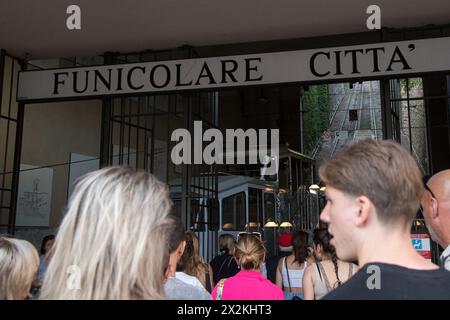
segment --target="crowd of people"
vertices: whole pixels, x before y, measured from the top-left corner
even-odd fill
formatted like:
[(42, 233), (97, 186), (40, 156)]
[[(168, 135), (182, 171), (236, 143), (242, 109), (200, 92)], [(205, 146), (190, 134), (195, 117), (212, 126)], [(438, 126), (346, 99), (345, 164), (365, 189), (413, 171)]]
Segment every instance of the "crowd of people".
[[(109, 167), (89, 173), (78, 182), (69, 202), (67, 211), (57, 234), (44, 237), (41, 248), (41, 257), (30, 242), (10, 237), (0, 237), (0, 299), (165, 299), (188, 300), (294, 300), (343, 299), (450, 299), (450, 170), (446, 170), (424, 179), (415, 161), (407, 151), (394, 141), (363, 140), (347, 147), (321, 166), (318, 173), (326, 186), (326, 204), (320, 217), (326, 228), (314, 229), (311, 234), (302, 230), (280, 235), (280, 255), (268, 258), (264, 241), (259, 234), (241, 234), (237, 240), (230, 233), (219, 236), (219, 253), (209, 264), (199, 255), (199, 242), (195, 233), (185, 230), (180, 220), (171, 213), (173, 208), (167, 185), (159, 181), (152, 174), (123, 167)], [(420, 207), (431, 236), (443, 249), (439, 266), (419, 255), (412, 245), (410, 235), (411, 225)]]

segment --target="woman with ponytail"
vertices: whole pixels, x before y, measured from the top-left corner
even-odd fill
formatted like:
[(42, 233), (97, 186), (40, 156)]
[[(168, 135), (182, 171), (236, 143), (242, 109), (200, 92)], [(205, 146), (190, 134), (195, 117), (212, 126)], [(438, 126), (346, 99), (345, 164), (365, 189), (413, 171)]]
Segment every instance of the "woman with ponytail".
[(251, 233), (241, 236), (235, 248), (235, 256), (241, 271), (234, 276), (226, 279), (221, 279), (212, 292), (212, 296), (214, 300), (284, 300), (283, 291), (274, 284), (262, 276), (260, 272), (260, 268), (265, 259), (266, 251), (262, 241), (256, 236)]
[(276, 275), (276, 283), (284, 292), (285, 300), (303, 299), (303, 285), (302, 283), (303, 275), (308, 265), (307, 259), (308, 257), (308, 246), (309, 234), (303, 231), (297, 231), (292, 234), (292, 247), (293, 251), (291, 255), (279, 259)]
[(186, 274), (197, 278), (204, 288), (210, 293), (214, 286), (213, 281), (213, 272), (211, 267), (208, 263), (204, 262), (202, 258), (199, 254), (199, 242), (197, 236), (192, 231), (188, 231), (185, 233), (185, 237), (186, 245), (185, 252), (180, 262), (184, 265), (176, 271), (184, 271)]
[(303, 285), (304, 299), (309, 300), (320, 299), (329, 292), (341, 286), (346, 281), (355, 274), (357, 270), (357, 266), (351, 263), (345, 262), (338, 259), (334, 247), (330, 244), (331, 236), (326, 228), (314, 230), (314, 255), (317, 262), (307, 267), (303, 277)]

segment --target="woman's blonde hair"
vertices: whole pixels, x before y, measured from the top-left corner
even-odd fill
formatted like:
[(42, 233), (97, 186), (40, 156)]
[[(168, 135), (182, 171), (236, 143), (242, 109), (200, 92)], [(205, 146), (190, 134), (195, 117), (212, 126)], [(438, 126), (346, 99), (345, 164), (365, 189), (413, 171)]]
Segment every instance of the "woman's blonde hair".
[(234, 237), (230, 234), (223, 234), (219, 236), (219, 242), (218, 240), (219, 250), (222, 252), (226, 252), (231, 255), (235, 254), (234, 253), (235, 246), (236, 242)]
[(190, 231), (186, 231), (185, 235), (185, 239), (186, 243), (185, 251), (182, 258), (183, 262), (184, 272), (189, 275), (197, 277), (201, 272), (208, 272), (209, 270), (208, 264), (205, 263), (199, 254), (199, 242), (197, 237), (194, 233)]
[(68, 210), (57, 235), (51, 260), (45, 276), (40, 299), (155, 299), (164, 298), (164, 273), (169, 260), (168, 243), (168, 227), (173, 221), (170, 215), (172, 205), (167, 186), (148, 173), (123, 167), (109, 167), (89, 173), (78, 182), (69, 203)]
[(4, 237), (0, 237), (0, 300), (24, 299), (30, 290), (32, 283), (36, 276), (39, 265), (39, 258), (37, 250), (32, 244), (27, 241), (23, 240)]
[(245, 270), (254, 270), (259, 269), (260, 265), (264, 261), (266, 250), (263, 243), (258, 237), (254, 235), (249, 234), (241, 236), (235, 247), (235, 256), (241, 268)]

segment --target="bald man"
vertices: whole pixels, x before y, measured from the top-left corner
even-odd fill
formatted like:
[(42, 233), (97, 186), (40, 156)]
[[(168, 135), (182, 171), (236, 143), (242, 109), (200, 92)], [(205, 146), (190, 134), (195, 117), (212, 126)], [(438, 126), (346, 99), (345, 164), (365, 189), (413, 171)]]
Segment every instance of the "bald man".
[(441, 266), (450, 271), (450, 169), (439, 172), (431, 177), (425, 185), (426, 192), (424, 194), (421, 201), (423, 214), (426, 224), (432, 239), (438, 243), (441, 247), (445, 249), (440, 258), (441, 262)]

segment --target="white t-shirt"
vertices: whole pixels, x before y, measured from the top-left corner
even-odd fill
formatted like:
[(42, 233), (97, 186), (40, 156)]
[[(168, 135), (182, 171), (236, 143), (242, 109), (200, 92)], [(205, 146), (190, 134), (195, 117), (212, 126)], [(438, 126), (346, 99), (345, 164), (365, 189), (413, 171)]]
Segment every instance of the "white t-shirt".
[(261, 264), (260, 269), (260, 273), (261, 273), (263, 277), (267, 279), (267, 270), (266, 263), (264, 262), (262, 263)]
[(201, 283), (196, 277), (192, 276), (189, 275), (183, 272), (176, 272), (176, 274), (175, 278), (176, 278), (185, 283), (196, 287), (199, 287), (206, 290)]
[(174, 277), (169, 277), (166, 282), (164, 286), (166, 298), (170, 300), (212, 300), (211, 296), (205, 289), (201, 289), (195, 286), (190, 285)]

